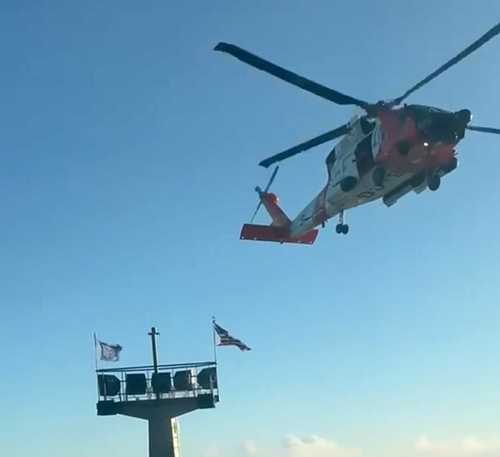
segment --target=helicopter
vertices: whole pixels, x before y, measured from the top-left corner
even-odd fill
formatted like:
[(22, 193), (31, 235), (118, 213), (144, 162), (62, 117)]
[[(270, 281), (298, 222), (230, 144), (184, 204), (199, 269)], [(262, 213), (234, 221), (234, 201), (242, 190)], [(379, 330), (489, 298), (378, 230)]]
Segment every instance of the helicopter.
[[(500, 22), (454, 57), (395, 99), (371, 103), (345, 94), (301, 76), (232, 44), (221, 42), (213, 49), (229, 54), (245, 63), (302, 89), (339, 105), (348, 105), (360, 107), (363, 113), (338, 127), (263, 160), (259, 164), (265, 168), (327, 142), (341, 138), (326, 158), (327, 183), (316, 197), (292, 221), (278, 205), (278, 197), (269, 191), (279, 169), (277, 164), (264, 190), (256, 186), (259, 202), (249, 224), (243, 224), (239, 239), (288, 243), (313, 244), (318, 234), (318, 226), (324, 227), (328, 219), (338, 216), (337, 234), (347, 234), (350, 228), (345, 222), (345, 211), (378, 199), (389, 207), (410, 191), (420, 193), (427, 189), (434, 192), (440, 187), (442, 178), (457, 168), (458, 164), (456, 146), (464, 138), (466, 131), (500, 134), (500, 129), (470, 125), (472, 114), (468, 108), (453, 112), (431, 106), (411, 104), (402, 104), (410, 95), (465, 58), (500, 33)], [(272, 219), (271, 225), (257, 225), (252, 222), (263, 205)]]

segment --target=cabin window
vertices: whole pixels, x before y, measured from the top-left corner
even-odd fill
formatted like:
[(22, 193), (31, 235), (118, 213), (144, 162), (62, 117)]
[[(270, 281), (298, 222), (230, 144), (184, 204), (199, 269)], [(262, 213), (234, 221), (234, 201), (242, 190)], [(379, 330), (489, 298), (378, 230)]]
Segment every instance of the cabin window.
[(372, 135), (368, 135), (358, 144), (355, 150), (356, 163), (357, 165), (359, 176), (363, 176), (364, 175), (371, 170), (374, 164), (372, 150)]

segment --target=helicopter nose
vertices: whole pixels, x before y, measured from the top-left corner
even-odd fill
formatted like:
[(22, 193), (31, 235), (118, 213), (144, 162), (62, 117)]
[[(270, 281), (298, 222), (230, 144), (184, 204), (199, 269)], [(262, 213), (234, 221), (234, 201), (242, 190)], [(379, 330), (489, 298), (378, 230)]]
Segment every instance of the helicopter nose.
[(472, 117), (471, 111), (467, 109), (463, 109), (454, 113), (454, 120), (453, 125), (454, 123), (453, 129), (455, 133), (457, 140), (459, 141), (463, 138), (465, 134), (465, 130)]

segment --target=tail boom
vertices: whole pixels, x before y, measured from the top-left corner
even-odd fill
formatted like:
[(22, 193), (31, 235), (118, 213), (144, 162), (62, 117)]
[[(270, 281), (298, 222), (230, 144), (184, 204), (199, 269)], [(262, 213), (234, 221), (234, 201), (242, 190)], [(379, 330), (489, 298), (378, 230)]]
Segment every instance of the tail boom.
[(263, 241), (269, 241), (283, 243), (313, 244), (318, 234), (317, 230), (302, 231), (297, 234), (291, 235), (292, 222), (278, 204), (278, 197), (274, 194), (263, 191), (258, 186), (255, 190), (259, 195), (261, 204), (265, 207), (272, 220), (271, 225), (244, 224), (240, 234), (240, 239), (244, 240)]

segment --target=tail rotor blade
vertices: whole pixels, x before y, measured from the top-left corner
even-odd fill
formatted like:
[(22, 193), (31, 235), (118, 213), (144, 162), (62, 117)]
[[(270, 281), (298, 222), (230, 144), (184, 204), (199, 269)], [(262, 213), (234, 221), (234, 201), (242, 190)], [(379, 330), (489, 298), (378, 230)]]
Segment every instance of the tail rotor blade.
[(259, 210), (262, 205), (262, 201), (261, 194), (266, 193), (268, 192), (273, 182), (274, 181), (279, 169), (279, 166), (276, 166), (263, 192), (259, 187), (254, 188), (259, 195), (259, 202), (251, 218), (251, 223), (253, 222)]
[(273, 182), (276, 176), (279, 169), (279, 166), (276, 166), (266, 187), (264, 191), (264, 193), (267, 193)]
[[(251, 218), (250, 222), (253, 223), (254, 220), (262, 204), (262, 200), (258, 200), (260, 201), (259, 202)], [(260, 197), (258, 198), (260, 199)]]

